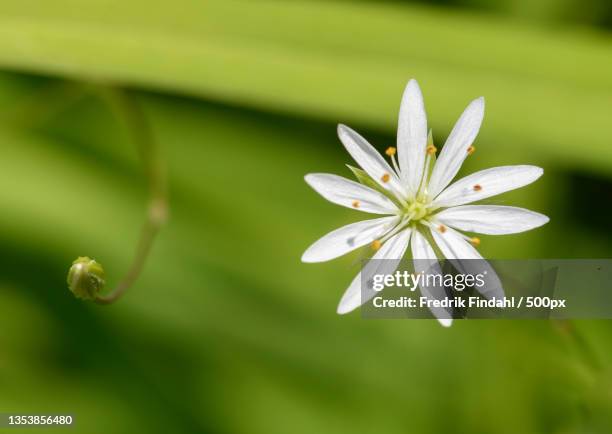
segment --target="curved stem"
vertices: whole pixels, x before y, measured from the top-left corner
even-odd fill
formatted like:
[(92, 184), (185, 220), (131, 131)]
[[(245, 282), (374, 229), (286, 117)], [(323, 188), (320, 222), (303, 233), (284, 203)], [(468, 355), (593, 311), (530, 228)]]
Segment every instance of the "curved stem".
[(147, 176), (149, 193), (148, 209), (132, 263), (127, 272), (117, 286), (105, 295), (98, 295), (95, 300), (98, 304), (110, 304), (118, 300), (137, 280), (143, 268), (157, 234), (167, 219), (168, 210), (166, 176), (164, 166), (159, 154), (159, 150), (154, 138), (149, 124), (141, 108), (135, 99), (125, 91), (118, 88), (107, 87), (103, 89), (103, 95), (115, 112), (120, 120), (124, 123), (132, 141), (137, 148)]

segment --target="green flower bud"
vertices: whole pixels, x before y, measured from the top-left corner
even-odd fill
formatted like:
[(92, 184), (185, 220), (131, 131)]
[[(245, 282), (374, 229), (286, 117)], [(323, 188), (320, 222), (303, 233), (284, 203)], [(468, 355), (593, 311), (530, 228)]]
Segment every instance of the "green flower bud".
[(78, 298), (86, 300), (94, 300), (98, 294), (104, 287), (105, 283), (104, 276), (104, 270), (101, 264), (88, 257), (78, 257), (73, 263), (69, 271), (67, 279), (68, 286), (71, 292)]

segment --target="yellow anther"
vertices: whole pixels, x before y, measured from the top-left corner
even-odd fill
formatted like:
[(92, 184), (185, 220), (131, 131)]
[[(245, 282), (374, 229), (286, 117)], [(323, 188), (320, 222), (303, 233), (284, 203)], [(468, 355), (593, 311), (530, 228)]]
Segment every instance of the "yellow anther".
[(397, 151), (395, 147), (388, 147), (385, 152), (386, 155), (390, 157), (394, 156), (395, 155)]
[(482, 190), (482, 186), (480, 184), (476, 184), (473, 186), (473, 190), (477, 192)]
[(374, 240), (371, 244), (372, 249), (376, 251), (380, 249), (382, 245), (381, 241), (379, 240)]
[(387, 183), (390, 179), (390, 174), (386, 173), (381, 177), (381, 181), (385, 183)]
[(480, 245), (481, 241), (479, 238), (475, 237), (474, 237), (470, 239), (470, 243), (476, 247)]
[(436, 153), (437, 152), (437, 148), (433, 145), (428, 145), (426, 149), (427, 154), (432, 155)]
[(352, 203), (352, 206), (355, 208), (359, 208), (360, 206), (360, 201), (356, 200), (355, 199)]
[(445, 233), (447, 229), (446, 226), (442, 225), (439, 225), (438, 227), (438, 231), (441, 233)]
[(476, 149), (474, 146), (469, 146), (467, 150), (468, 155), (470, 155), (474, 153)]

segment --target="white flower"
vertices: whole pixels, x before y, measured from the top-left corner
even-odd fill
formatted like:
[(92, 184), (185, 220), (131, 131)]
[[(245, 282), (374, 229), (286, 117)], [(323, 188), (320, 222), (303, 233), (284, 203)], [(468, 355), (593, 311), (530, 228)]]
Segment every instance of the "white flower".
[[(363, 170), (353, 169), (361, 184), (333, 174), (307, 174), (305, 181), (326, 199), (336, 204), (369, 213), (388, 216), (357, 222), (340, 228), (324, 236), (308, 248), (302, 256), (302, 262), (320, 262), (330, 260), (369, 244), (377, 251), (371, 259), (393, 260), (370, 262), (381, 265), (369, 266), (368, 274), (385, 274), (394, 272), (410, 245), (415, 271), (440, 272), (437, 255), (427, 238), (433, 239), (439, 250), (446, 258), (452, 260), (483, 259), (474, 247), (480, 243), (479, 238), (466, 236), (461, 231), (498, 235), (522, 232), (541, 226), (549, 221), (548, 217), (525, 209), (507, 206), (471, 205), (467, 204), (528, 185), (540, 177), (543, 172), (542, 168), (527, 165), (507, 166), (486, 169), (460, 179), (449, 186), (466, 158), (475, 151), (473, 144), (484, 117), (484, 97), (471, 102), (456, 123), (436, 161), (436, 149), (428, 136), (426, 116), (421, 91), (415, 80), (411, 80), (406, 87), (401, 103), (397, 136), (397, 148), (388, 148), (386, 154), (391, 157), (392, 166), (362, 137), (347, 126), (338, 125), (338, 135), (346, 149)], [(344, 294), (337, 309), (339, 314), (348, 313), (368, 301), (375, 293), (361, 290), (361, 273), (358, 274)], [(484, 294), (489, 297), (503, 295), (503, 290), (496, 274), (492, 272)], [(439, 298), (446, 297), (443, 288), (420, 287), (424, 296)], [(442, 325), (448, 326), (452, 323), (447, 313), (431, 309)], [(455, 261), (459, 268), (469, 268), (469, 262)]]

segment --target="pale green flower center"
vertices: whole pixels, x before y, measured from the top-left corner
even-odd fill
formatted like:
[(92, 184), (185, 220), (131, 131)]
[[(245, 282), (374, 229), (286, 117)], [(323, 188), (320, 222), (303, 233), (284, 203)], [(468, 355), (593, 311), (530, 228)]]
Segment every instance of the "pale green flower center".
[(403, 214), (410, 217), (411, 222), (417, 222), (421, 220), (426, 219), (430, 214), (430, 202), (422, 198), (417, 198), (411, 201), (404, 207)]

